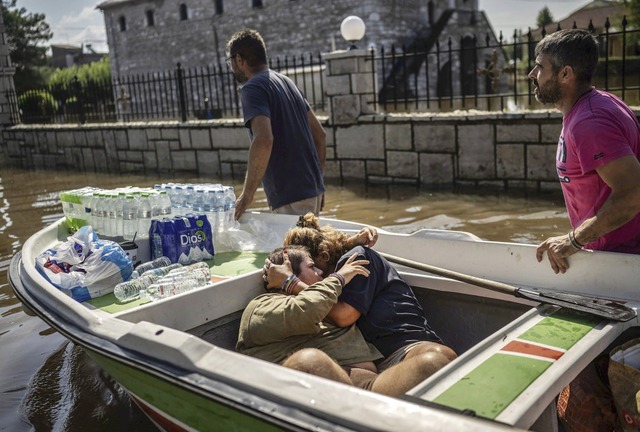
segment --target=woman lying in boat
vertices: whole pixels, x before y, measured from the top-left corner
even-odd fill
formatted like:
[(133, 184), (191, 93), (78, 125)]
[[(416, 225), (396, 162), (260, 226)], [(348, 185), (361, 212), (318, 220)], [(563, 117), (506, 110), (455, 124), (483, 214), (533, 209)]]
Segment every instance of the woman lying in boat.
[(364, 266), (368, 264), (366, 260), (356, 259), (357, 255), (348, 258), (339, 271), (332, 274), (323, 280), (321, 271), (315, 265), (305, 248), (294, 246), (286, 249), (286, 255), (279, 248), (270, 255), (269, 260), (276, 264), (285, 263), (292, 268), (295, 276), (276, 289), (267, 289), (267, 293), (259, 295), (248, 304), (242, 315), (238, 340), (236, 348), (238, 352), (276, 363), (280, 363), (284, 366), (391, 396), (402, 395), (436, 371), (433, 361), (417, 362), (404, 362), (379, 374), (373, 362), (383, 357), (376, 348), (365, 341), (357, 326), (338, 327), (323, 320), (331, 308), (335, 305), (344, 285), (357, 275), (368, 277), (369, 273)]
[[(429, 361), (436, 365), (444, 365), (456, 358), (455, 352), (444, 344), (428, 324), (421, 306), (408, 284), (402, 280), (394, 268), (382, 257), (368, 246), (372, 246), (378, 238), (373, 228), (365, 228), (352, 237), (329, 226), (320, 227), (318, 218), (312, 212), (300, 217), (297, 226), (288, 231), (284, 240), (284, 245), (302, 245), (308, 249), (316, 266), (322, 270), (325, 276), (342, 267), (355, 252), (359, 259), (368, 260), (369, 278), (358, 276), (345, 285), (338, 302), (328, 313), (327, 320), (341, 327), (348, 327), (356, 322), (366, 341), (372, 343), (386, 358), (376, 363), (379, 371), (404, 361), (416, 362)], [(278, 286), (292, 271), (284, 266), (273, 266), (268, 266), (268, 286)]]

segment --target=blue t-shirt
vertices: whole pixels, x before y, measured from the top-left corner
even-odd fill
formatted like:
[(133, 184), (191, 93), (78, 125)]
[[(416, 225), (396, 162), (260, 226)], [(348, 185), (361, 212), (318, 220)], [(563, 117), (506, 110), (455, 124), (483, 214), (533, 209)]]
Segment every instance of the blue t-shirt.
[(273, 137), (273, 148), (265, 175), (262, 181), (269, 205), (273, 209), (302, 200), (318, 196), (324, 192), (323, 176), (318, 155), (315, 146), (307, 116), (310, 107), (299, 90), (289, 78), (272, 70), (267, 69), (255, 75), (241, 88), (241, 100), (245, 125), (251, 136), (250, 121), (257, 116), (263, 115), (270, 118)]
[(359, 255), (357, 259), (366, 259), (370, 263), (366, 266), (370, 272), (369, 278), (358, 274), (345, 286), (339, 300), (346, 302), (360, 312), (362, 316), (358, 319), (357, 324), (366, 340), (374, 345), (386, 357), (402, 347), (414, 342), (425, 341), (443, 343), (433, 330), (429, 327), (422, 308), (409, 285), (402, 280), (394, 268), (374, 250), (358, 246), (342, 256), (337, 265), (337, 269), (341, 268), (349, 257), (356, 251)]

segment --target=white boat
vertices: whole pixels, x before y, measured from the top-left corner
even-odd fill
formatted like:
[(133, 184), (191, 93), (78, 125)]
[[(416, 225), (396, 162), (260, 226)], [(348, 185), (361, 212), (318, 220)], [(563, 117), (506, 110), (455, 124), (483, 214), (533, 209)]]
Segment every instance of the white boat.
[[(78, 303), (53, 286), (34, 268), (37, 254), (62, 242), (68, 237), (63, 219), (30, 237), (19, 254), (13, 258), (9, 271), (11, 285), (26, 309), (34, 313), (87, 352), (108, 373), (123, 386), (145, 413), (164, 430), (312, 430), (317, 431), (510, 430), (514, 429), (557, 430), (555, 397), (585, 366), (627, 330), (640, 324), (637, 317), (624, 321), (614, 321), (489, 290), (408, 267), (398, 267), (402, 277), (412, 286), (434, 330), (460, 355), (456, 360), (400, 398), (387, 397), (282, 367), (234, 352), (240, 316), (248, 301), (263, 291), (260, 271), (265, 254), (234, 254), (245, 272), (180, 295), (150, 303), (134, 302), (124, 307), (116, 306), (114, 298)], [(582, 251), (570, 258), (571, 269), (564, 275), (555, 275), (547, 262), (537, 263), (532, 245), (483, 241), (468, 233), (424, 229), (410, 235), (379, 231), (377, 251), (470, 275), (530, 289), (559, 290), (621, 301), (634, 311), (639, 305), (640, 256)], [(248, 212), (241, 220), (241, 229), (250, 233), (256, 225), (266, 226), (275, 239), (282, 239), (286, 230), (295, 225), (296, 217)], [(355, 232), (362, 225), (323, 218), (320, 223)], [(222, 273), (231, 254), (215, 254), (212, 273)]]

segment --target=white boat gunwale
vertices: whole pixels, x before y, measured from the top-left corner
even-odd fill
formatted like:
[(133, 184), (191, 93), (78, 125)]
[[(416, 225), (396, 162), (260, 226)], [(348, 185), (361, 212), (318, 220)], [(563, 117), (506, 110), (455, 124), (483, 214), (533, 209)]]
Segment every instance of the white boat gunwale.
[[(105, 352), (115, 360), (121, 362), (131, 361), (125, 355), (142, 356), (140, 362), (136, 362), (131, 365), (139, 368), (152, 364), (155, 368), (146, 368), (164, 379), (187, 387), (194, 391), (210, 395), (189, 380), (179, 381), (156, 361), (139, 349), (138, 344), (145, 340), (162, 348), (180, 351), (181, 343), (195, 343), (198, 347), (193, 351), (200, 352), (199, 356), (186, 358), (181, 354), (176, 357), (171, 365), (182, 371), (191, 371), (200, 374), (213, 382), (227, 385), (233, 389), (246, 388), (245, 397), (261, 397), (263, 401), (273, 401), (272, 389), (279, 385), (283, 368), (227, 350), (217, 347), (195, 337), (181, 332), (179, 326), (175, 327), (146, 322), (135, 323), (126, 320), (136, 313), (125, 312), (120, 314), (110, 315), (98, 310), (90, 310), (51, 286), (31, 265), (25, 267), (24, 262), (31, 263), (35, 262), (35, 256), (30, 256), (29, 252), (37, 250), (28, 242), (41, 242), (39, 246), (40, 250), (50, 246), (44, 240), (47, 230), (60, 229), (60, 222), (42, 230), (30, 238), (23, 249), (23, 253), (12, 260), (10, 275), (12, 285), (15, 284), (25, 292), (18, 296), (25, 305), (39, 312), (46, 311), (56, 311), (45, 321), (57, 329), (56, 317), (66, 324), (66, 329), (58, 330), (81, 346), (89, 339), (108, 340), (113, 346)], [(388, 409), (390, 405), (406, 414), (400, 417), (413, 417), (411, 422), (406, 422), (394, 415), (395, 423), (387, 425), (393, 430), (403, 424), (407, 427), (416, 427), (415, 421), (421, 422), (421, 416), (416, 416), (416, 404), (389, 398), (303, 374), (287, 370), (302, 387), (296, 387), (298, 402), (289, 408), (300, 414), (314, 412), (328, 418), (335, 418), (338, 424), (350, 424), (357, 429), (364, 422), (371, 428), (380, 427), (380, 420), (375, 407), (382, 409)], [(535, 383), (513, 403), (493, 422), (469, 418), (448, 412), (444, 413), (440, 410), (427, 407), (424, 415), (434, 417), (444, 416), (441, 421), (452, 426), (471, 425), (476, 429), (485, 427), (496, 428), (503, 422), (521, 427), (531, 425), (537, 415), (547, 409), (546, 405), (532, 409), (525, 399), (545, 395), (544, 391), (553, 388), (552, 399), (568, 381), (574, 377), (589, 360), (595, 349), (603, 350), (609, 341), (627, 328), (639, 324), (637, 319), (624, 324), (608, 324), (598, 330), (601, 337), (597, 337), (592, 341), (585, 340), (581, 349), (583, 353), (583, 364), (577, 361), (574, 355), (565, 359), (565, 377), (549, 386), (544, 383)], [(333, 413), (330, 401), (326, 400), (326, 409), (318, 411), (320, 404), (314, 399), (314, 404), (302, 403), (311, 396), (304, 386), (313, 384), (327, 390), (339, 386), (334, 390), (342, 392), (347, 391), (355, 397), (346, 399), (360, 402), (352, 406), (362, 412), (361, 405), (364, 401), (375, 408), (368, 415), (353, 417)], [(459, 249), (473, 248), (476, 243), (501, 251), (502, 257), (499, 262), (513, 263), (515, 268), (522, 267), (523, 261), (531, 259), (535, 246), (493, 242), (479, 242), (471, 236), (463, 236), (448, 242), (460, 242)], [(251, 378), (250, 369), (255, 368), (269, 371), (265, 376), (259, 375), (268, 382), (262, 382), (256, 387), (251, 387), (237, 377), (233, 379), (212, 374), (210, 367), (202, 364), (211, 361), (217, 362), (226, 360), (242, 373), (247, 374), (246, 379)], [(467, 359), (480, 359), (479, 354), (498, 336), (495, 334), (461, 355), (459, 359), (423, 383), (418, 389), (423, 389), (433, 385), (444, 377), (449, 381), (463, 369), (454, 370), (464, 364)], [(449, 288), (460, 293), (473, 295), (476, 290), (466, 284), (420, 273), (403, 271), (402, 274), (412, 286), (428, 285), (428, 281), (439, 281), (436, 287), (444, 286), (448, 288), (428, 288), (443, 291)], [(404, 235), (393, 234), (380, 230), (379, 247), (387, 247), (390, 252), (411, 259), (416, 259), (416, 255), (420, 255), (420, 259), (426, 259), (420, 251), (415, 249), (405, 241), (399, 241), (395, 246), (391, 242), (390, 238)], [(431, 237), (427, 234), (431, 247), (438, 252), (427, 254), (428, 258), (436, 261), (433, 265), (443, 266), (450, 264), (449, 268), (460, 271), (461, 264), (449, 263), (450, 253), (442, 254), (438, 247), (444, 240), (435, 235)], [(515, 278), (505, 273), (504, 269), (477, 269), (487, 264), (481, 253), (480, 262), (471, 267), (475, 275), (513, 283)], [(529, 287), (533, 287), (550, 279), (549, 272), (528, 262), (523, 266), (527, 269), (534, 268), (537, 272), (527, 279)], [(579, 271), (590, 268), (593, 253), (586, 253), (571, 261), (572, 269)], [(627, 300), (631, 289), (629, 280), (615, 276), (611, 279), (617, 283), (621, 281), (622, 289), (615, 290), (613, 294)], [(513, 298), (503, 294), (487, 292), (485, 297), (505, 300), (530, 306), (535, 303), (526, 300)], [(592, 287), (582, 287), (583, 292), (593, 295), (603, 287), (604, 280), (596, 280)], [(40, 297), (27, 298), (31, 294), (23, 285), (23, 276), (27, 284), (37, 287), (47, 286), (47, 289), (35, 290)], [(598, 259), (604, 257), (606, 265), (611, 259), (618, 260), (617, 254), (596, 253)], [(136, 310), (162, 310), (163, 301), (154, 305), (141, 306)], [(527, 315), (544, 314), (553, 308), (543, 306), (531, 311)], [(640, 263), (638, 257), (625, 256), (623, 262), (629, 265)], [(209, 286), (187, 295), (206, 295), (213, 287)], [(170, 340), (158, 341), (158, 337), (152, 336), (160, 330)], [(246, 275), (247, 280), (259, 278), (259, 271)], [(80, 333), (84, 332), (89, 338), (69, 337), (74, 336), (72, 330)], [(185, 359), (190, 367), (178, 366), (178, 358)], [(88, 349), (101, 349), (101, 345), (95, 341)], [(585, 273), (583, 280), (588, 280), (593, 271)], [(419, 232), (414, 238), (426, 237), (424, 232)], [(347, 227), (358, 228), (357, 224), (347, 223)], [(425, 427), (433, 425), (430, 421), (421, 425)], [(244, 364), (248, 367), (237, 368), (238, 364)], [(55, 238), (64, 238), (59, 232)], [(632, 306), (637, 307), (637, 302), (631, 301)], [(247, 407), (249, 414), (254, 415), (251, 409)], [(19, 275), (18, 280), (14, 280), (14, 275)], [(459, 261), (464, 261), (463, 257), (458, 256)], [(568, 284), (565, 279), (560, 285)], [(285, 398), (286, 404), (292, 402)], [(545, 404), (543, 399), (536, 400)], [(409, 240), (412, 235), (405, 235)], [(631, 276), (635, 275), (636, 266)], [(415, 388), (411, 393), (418, 393)], [(273, 412), (264, 415), (275, 415)]]

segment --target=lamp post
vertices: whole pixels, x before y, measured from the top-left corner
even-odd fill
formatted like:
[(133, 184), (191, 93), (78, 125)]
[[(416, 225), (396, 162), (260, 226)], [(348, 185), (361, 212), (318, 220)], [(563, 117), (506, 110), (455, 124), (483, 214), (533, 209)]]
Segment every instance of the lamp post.
[(356, 16), (347, 16), (342, 22), (340, 28), (341, 34), (344, 39), (351, 44), (349, 50), (357, 49), (356, 42), (360, 40), (364, 37), (366, 28), (365, 24), (362, 19)]

